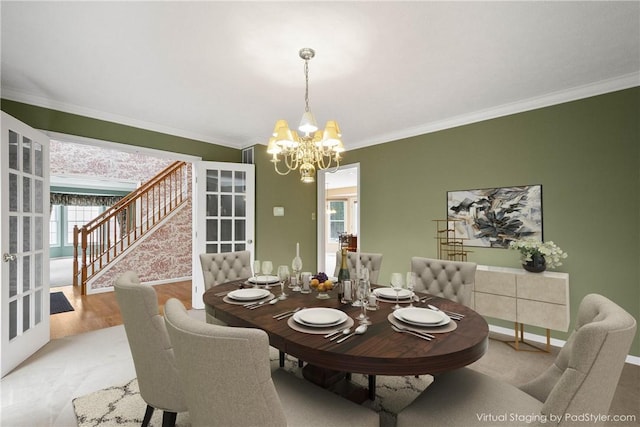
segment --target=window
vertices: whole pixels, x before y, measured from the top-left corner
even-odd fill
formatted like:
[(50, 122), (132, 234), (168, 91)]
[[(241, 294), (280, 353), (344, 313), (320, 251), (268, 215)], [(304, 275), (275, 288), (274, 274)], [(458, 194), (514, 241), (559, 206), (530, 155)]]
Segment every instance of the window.
[(60, 229), (60, 213), (61, 205), (53, 205), (51, 209), (50, 220), (49, 235), (49, 246), (60, 246), (60, 238), (61, 234)]
[(339, 201), (335, 200), (333, 201), (329, 201), (329, 242), (335, 243), (339, 242), (339, 234), (345, 232), (345, 219), (346, 201)]
[(66, 220), (66, 236), (65, 245), (73, 245), (73, 238), (74, 226), (81, 227), (104, 211), (104, 207), (96, 206), (65, 206)]

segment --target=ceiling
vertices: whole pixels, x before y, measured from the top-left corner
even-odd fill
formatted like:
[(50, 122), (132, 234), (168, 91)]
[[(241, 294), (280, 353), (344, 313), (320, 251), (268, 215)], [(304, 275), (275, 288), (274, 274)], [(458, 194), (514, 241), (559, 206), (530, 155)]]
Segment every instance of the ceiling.
[(238, 148), (266, 142), (277, 119), (284, 118), (295, 128), (304, 110), (304, 73), (298, 50), (303, 47), (314, 47), (317, 56), (310, 62), (310, 106), (320, 125), (333, 118), (339, 122), (347, 150), (639, 85), (640, 53), (640, 2), (282, 2), (1, 2), (1, 89), (3, 98)]

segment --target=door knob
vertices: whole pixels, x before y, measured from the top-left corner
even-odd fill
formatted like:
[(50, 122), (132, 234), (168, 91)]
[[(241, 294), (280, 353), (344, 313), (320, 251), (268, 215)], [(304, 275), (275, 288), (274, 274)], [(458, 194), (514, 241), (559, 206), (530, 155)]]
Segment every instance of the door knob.
[(247, 244), (252, 244), (253, 242), (252, 238), (251, 240), (250, 238), (248, 241), (247, 239)]
[(15, 261), (17, 257), (15, 256), (17, 255), (13, 254), (4, 253), (3, 256), (3, 261), (6, 262)]

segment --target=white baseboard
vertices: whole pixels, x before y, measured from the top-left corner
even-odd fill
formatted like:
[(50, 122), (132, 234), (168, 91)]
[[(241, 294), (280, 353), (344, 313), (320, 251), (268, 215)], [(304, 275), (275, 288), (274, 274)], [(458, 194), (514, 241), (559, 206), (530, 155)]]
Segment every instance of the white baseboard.
[(111, 286), (110, 287), (94, 288), (87, 287), (86, 292), (87, 295), (97, 294), (109, 292), (113, 292), (115, 287)]
[[(514, 330), (512, 329), (489, 324), (489, 329), (490, 331), (510, 336), (514, 336)], [(524, 337), (526, 340), (544, 344), (546, 344), (546, 336), (542, 336), (524, 331)], [(626, 359), (626, 363), (628, 363), (636, 365), (640, 365), (640, 357), (637, 356), (627, 355)], [(562, 347), (566, 344), (566, 340), (551, 338), (550, 343), (555, 347)]]
[(158, 285), (173, 283), (192, 280), (192, 276), (186, 276), (177, 278), (170, 279), (158, 280), (154, 281), (144, 282), (144, 284), (153, 286)]
[[(192, 280), (192, 276), (185, 276), (183, 277), (168, 279), (158, 280), (146, 282), (140, 282), (143, 284), (152, 286), (180, 282), (190, 280)], [(96, 288), (88, 288), (87, 291), (88, 295), (92, 294), (96, 294), (110, 292), (115, 291), (113, 286), (108, 287)]]

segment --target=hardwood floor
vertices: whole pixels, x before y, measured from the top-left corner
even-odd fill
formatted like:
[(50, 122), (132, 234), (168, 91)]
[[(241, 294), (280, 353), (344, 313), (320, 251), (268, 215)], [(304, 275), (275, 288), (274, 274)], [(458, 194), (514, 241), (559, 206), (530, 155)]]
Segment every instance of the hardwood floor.
[[(79, 287), (69, 286), (51, 288), (51, 292), (63, 292), (73, 307), (74, 311), (55, 314), (50, 316), (50, 323), (51, 339), (54, 339), (122, 324), (122, 320), (114, 292), (81, 296)], [(158, 303), (162, 312), (164, 304), (169, 298), (176, 298), (182, 301), (187, 309), (191, 309), (191, 288), (192, 282), (187, 281), (153, 286), (158, 296)]]

